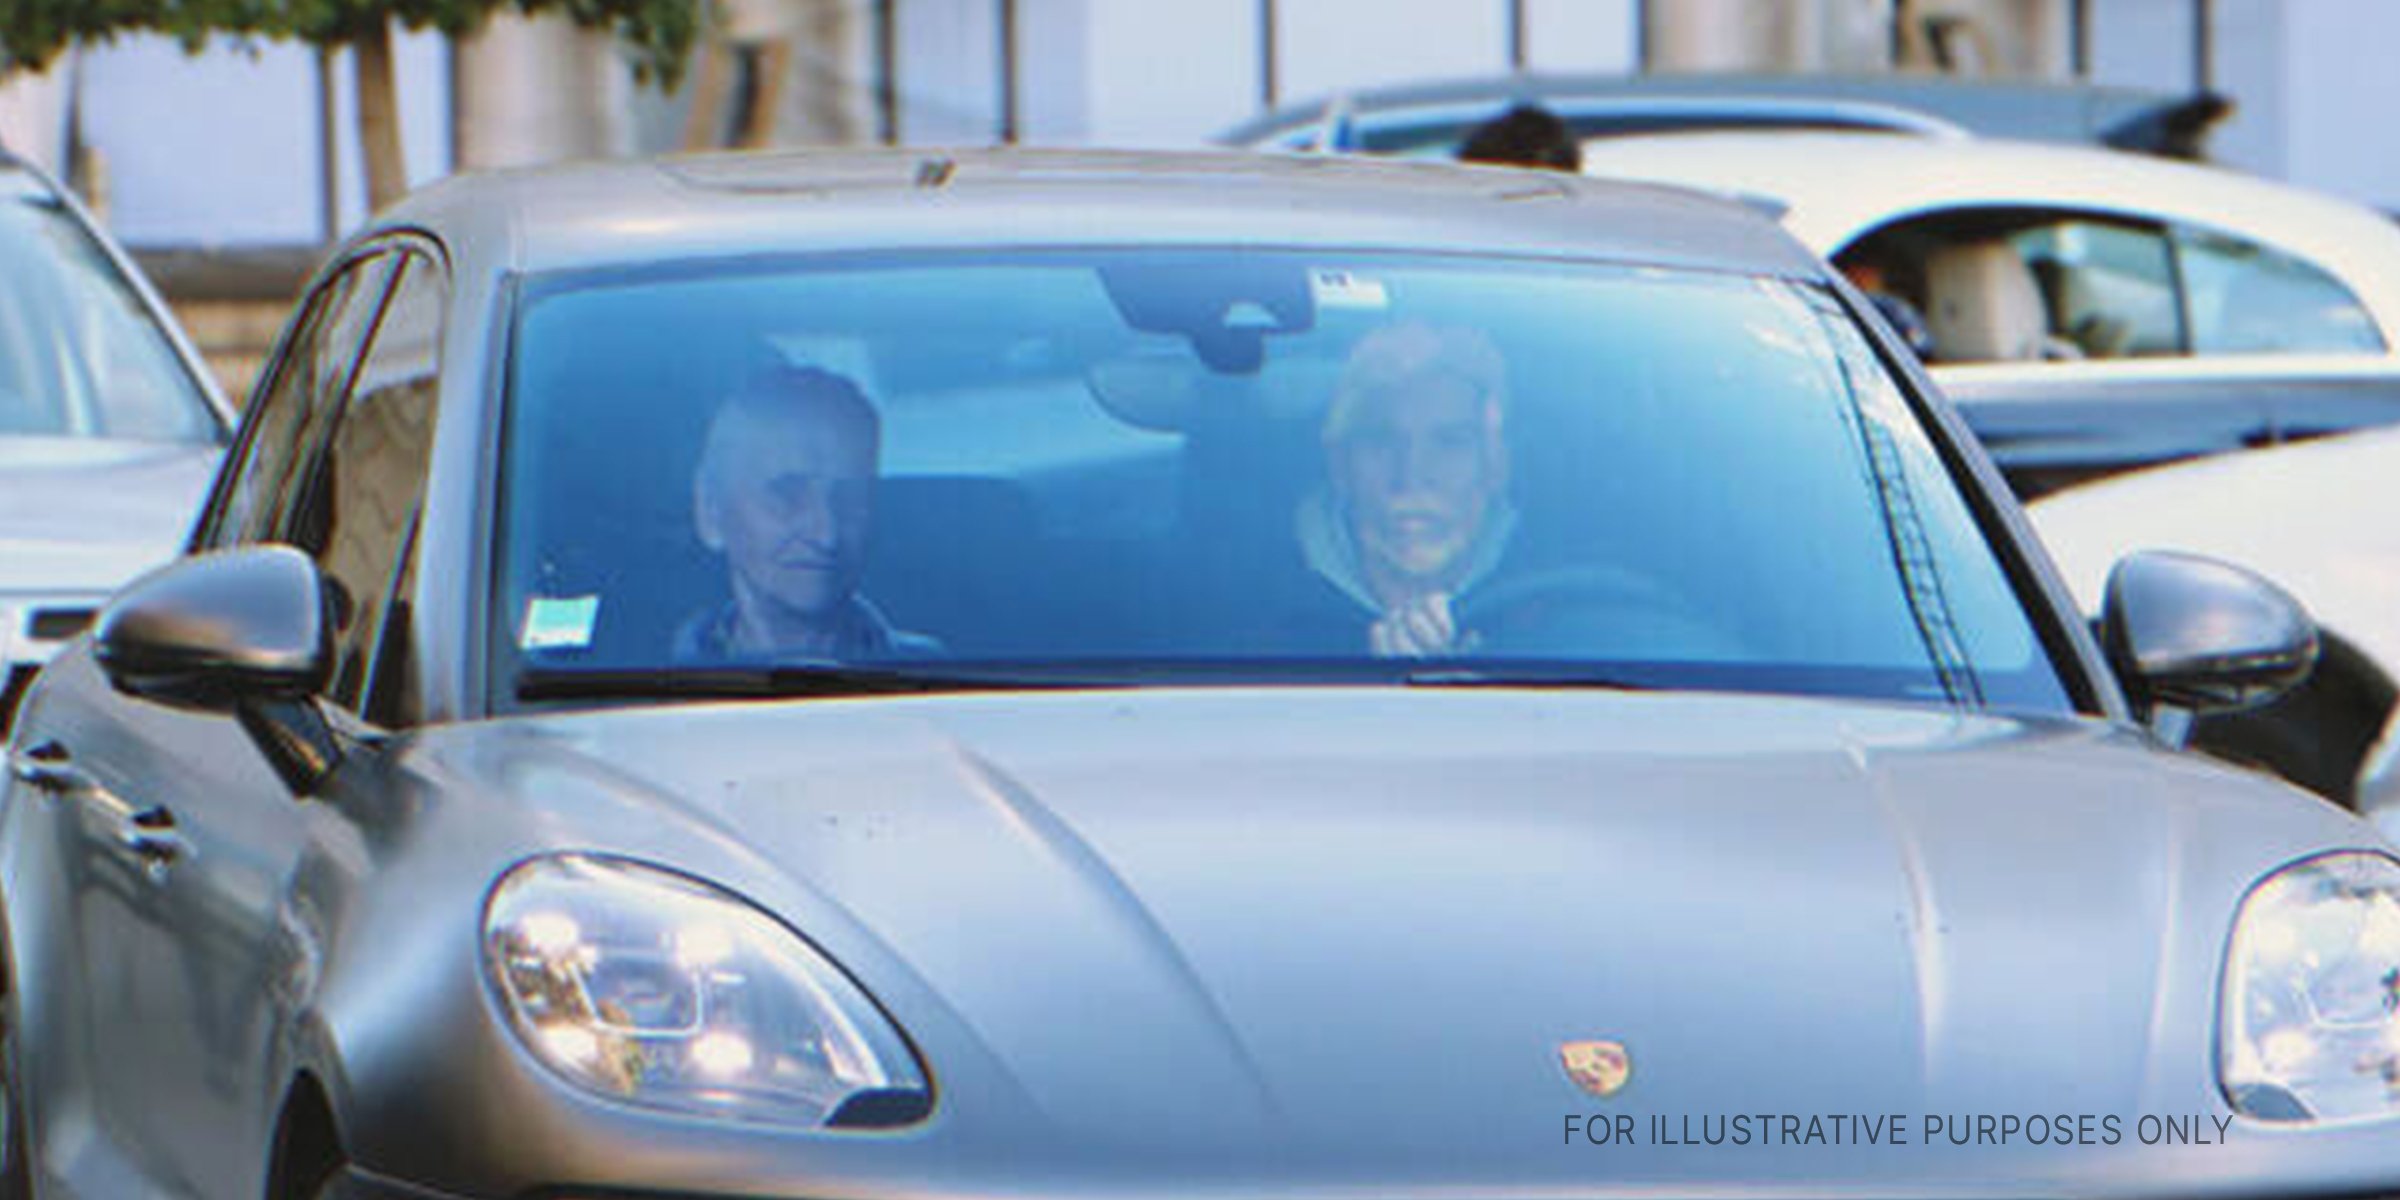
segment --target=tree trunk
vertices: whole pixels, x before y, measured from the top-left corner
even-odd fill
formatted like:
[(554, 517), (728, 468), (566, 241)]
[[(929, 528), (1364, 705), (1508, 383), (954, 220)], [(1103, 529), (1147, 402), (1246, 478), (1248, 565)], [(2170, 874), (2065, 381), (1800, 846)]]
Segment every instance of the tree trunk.
[(695, 69), (688, 86), (691, 96), (681, 147), (687, 152), (720, 148), (725, 106), (733, 83), (727, 60), (731, 50), (710, 36), (703, 39), (696, 52)]
[(745, 149), (760, 149), (773, 144), (792, 68), (792, 46), (789, 40), (780, 38), (758, 45), (753, 65), (754, 74), (746, 108), (738, 117), (735, 146)]
[(576, 27), (564, 14), (524, 17), (507, 10), (497, 12), (477, 31), (458, 41), (453, 98), (457, 149), (453, 169), (466, 171), (623, 154), (632, 148), (621, 92), (627, 85), (625, 68), (607, 34)]
[(380, 21), (351, 44), (355, 64), (358, 129), (366, 176), (368, 206), (371, 211), (382, 209), (401, 198), (408, 189), (399, 118), (391, 32), (388, 22)]
[(321, 241), (327, 245), (338, 242), (342, 231), (342, 178), (335, 83), (335, 52), (331, 46), (315, 47), (319, 171), (319, 208)]

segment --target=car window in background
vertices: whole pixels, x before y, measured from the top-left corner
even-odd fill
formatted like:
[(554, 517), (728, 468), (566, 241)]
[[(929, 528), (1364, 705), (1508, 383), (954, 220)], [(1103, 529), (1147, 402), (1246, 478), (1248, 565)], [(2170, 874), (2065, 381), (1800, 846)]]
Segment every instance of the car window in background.
[(1837, 260), (1857, 279), (1865, 275), (1924, 315), (1933, 339), (1932, 361), (1954, 363), (2252, 354), (2381, 353), (2386, 343), (2360, 301), (2328, 273), (2288, 254), (2227, 234), (2114, 217), (2047, 210), (1971, 209), (1910, 217), (1873, 232), (1839, 253)]
[[(493, 678), (577, 671), (670, 673), (692, 667), (689, 638), (731, 603), (725, 536), (710, 544), (694, 514), (711, 418), (764, 371), (838, 375), (872, 407), (881, 477), (852, 503), (872, 537), (857, 594), (942, 666), (1036, 664), (1106, 682), (1390, 680), (1414, 668), (1374, 657), (1364, 621), (1311, 621), (1349, 582), (1324, 564), (1360, 535), (1329, 472), (1337, 442), (1430, 494), (1461, 453), (1477, 454), (1491, 491), (1471, 538), (1489, 578), (1459, 591), (1457, 619), (1480, 635), (1437, 665), (1514, 677), (1859, 696), (2054, 711), (2072, 707), (2023, 603), (1898, 386), (1829, 292), (1784, 281), (1610, 266), (1314, 252), (1095, 250), (699, 266), (643, 274), (589, 273), (531, 281), (512, 342)], [(1409, 342), (1470, 347), (1489, 416), (1405, 446), (1357, 416), (1367, 359)], [(759, 571), (824, 569), (822, 555), (793, 540)]]
[(2170, 356), (2184, 351), (2175, 295), (2176, 282), (2166, 237), (2157, 226), (2132, 222), (2063, 217), (2018, 230), (2010, 239), (2038, 284), (2049, 315), (2051, 333), (2069, 343), (2076, 354), (2093, 359)]
[(1922, 313), (1932, 336), (1931, 360), (1945, 364), (2174, 356), (2184, 348), (2171, 251), (2163, 229), (2146, 223), (2048, 211), (1999, 209), (1955, 211), (1908, 218), (1876, 230), (1840, 252), (1836, 260), (1856, 279), (1869, 272), (1882, 289)]
[(2175, 230), (2175, 242), (2195, 354), (2237, 354), (2381, 353), (2386, 343), (2358, 299), (2327, 273), (2290, 255), (2228, 235), (2185, 227)]
[(202, 443), (222, 433), (201, 389), (115, 263), (48, 189), (24, 171), (0, 167), (0, 436), (97, 437)]

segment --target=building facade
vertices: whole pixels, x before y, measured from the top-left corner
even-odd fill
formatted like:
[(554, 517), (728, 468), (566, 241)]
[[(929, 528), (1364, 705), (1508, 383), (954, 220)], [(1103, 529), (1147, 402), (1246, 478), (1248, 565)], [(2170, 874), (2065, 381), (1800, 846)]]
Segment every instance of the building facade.
[[(2214, 144), (2230, 164), (2400, 209), (2400, 157), (2379, 152), (2375, 115), (2400, 98), (2400, 77), (2367, 59), (2400, 39), (2400, 5), (2381, 0), (1148, 0), (718, 0), (739, 41), (779, 45), (779, 56), (736, 55), (738, 81), (707, 77), (748, 104), (770, 96), (772, 141), (1194, 145), (1272, 102), (1408, 80), (1525, 70), (1606, 72), (1753, 68), (1876, 71), (1938, 63), (1965, 72), (2226, 92), (2239, 107)], [(295, 46), (216, 46), (195, 57), (161, 39), (135, 39), (84, 51), (45, 76), (0, 84), (0, 143), (58, 169), (76, 147), (119, 235), (134, 246), (232, 246), (317, 243), (364, 215), (347, 64)], [(459, 168), (662, 151), (710, 139), (692, 110), (699, 70), (676, 95), (636, 85), (607, 41), (557, 22), (507, 19), (457, 47), (429, 34), (399, 39), (402, 128), (410, 177), (418, 184)]]

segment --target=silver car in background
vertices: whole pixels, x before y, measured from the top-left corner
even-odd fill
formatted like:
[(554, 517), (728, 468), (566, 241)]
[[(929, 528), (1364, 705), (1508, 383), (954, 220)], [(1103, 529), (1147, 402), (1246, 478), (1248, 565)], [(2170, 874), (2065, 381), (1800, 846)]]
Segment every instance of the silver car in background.
[(35, 168), (0, 151), (0, 737), (4, 737), (17, 699), (41, 663), (86, 625), (107, 593), (180, 550), (232, 427), (233, 415), (171, 315), (133, 265), (71, 196)]
[[(2369, 826), (2304, 793), (2171, 750), (2142, 719), (2268, 697), (2308, 668), (2314, 632), (2270, 584), (2198, 559), (2136, 556), (2121, 565), (2095, 640), (1987, 462), (1911, 360), (1823, 262), (1749, 207), (1687, 192), (1455, 167), (1269, 156), (887, 152), (627, 163), (453, 180), (392, 208), (333, 257), (304, 300), (184, 558), (124, 589), (29, 693), (0, 803), (0, 1188), (13, 1195), (323, 1198), (1801, 1194), (2195, 1196), (2391, 1189), (2400, 1116), (2400, 861)], [(1753, 1125), (1748, 1146), (1715, 1154), (1659, 1135), (1725, 1115), (1908, 1114), (1908, 1145), (1812, 1142)]]

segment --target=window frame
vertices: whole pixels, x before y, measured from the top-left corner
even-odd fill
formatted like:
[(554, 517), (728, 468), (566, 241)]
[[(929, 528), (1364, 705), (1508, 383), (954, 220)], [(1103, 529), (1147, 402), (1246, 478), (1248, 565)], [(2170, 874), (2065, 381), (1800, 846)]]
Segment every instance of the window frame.
[[(402, 292), (420, 269), (428, 272), (435, 304), (432, 423), (438, 427), (440, 407), (441, 350), (454, 294), (447, 260), (427, 237), (405, 232), (378, 239), (373, 245), (395, 263), (373, 318), (353, 357), (330, 416), (321, 423), (307, 452), (309, 484), (298, 490), (292, 506), (278, 514), (277, 532), (286, 538), (299, 523), (298, 504), (322, 504), (329, 496), (322, 478), (338, 431), (351, 417), (357, 386)], [(371, 609), (375, 619), (372, 629), (361, 627), (339, 632), (333, 641), (337, 664), (346, 643), (364, 646), (365, 663), (350, 694), (343, 694), (339, 679), (329, 678), (322, 698), (328, 703), (373, 722), (368, 701), (383, 694), (379, 681), (389, 643), (388, 619), (397, 600), (413, 612), (416, 598), (402, 595), (416, 580), (415, 559), (432, 472), (433, 430), (431, 426), (413, 507), (395, 540), (392, 558), (381, 572)], [(324, 574), (323, 549), (304, 548)], [(368, 597), (356, 596), (350, 602), (361, 611), (369, 611)], [(414, 656), (413, 633), (399, 651)], [(422, 709), (421, 696), (412, 707)]]
[[(258, 440), (264, 437), (269, 409), (292, 370), (304, 343), (312, 349), (322, 343), (315, 337), (329, 314), (332, 294), (354, 271), (375, 269), (392, 247), (380, 242), (363, 245), (324, 267), (284, 326), (246, 404), (233, 444), (228, 450), (186, 547), (187, 554), (248, 544), (243, 532), (224, 529), (226, 509), (238, 481), (250, 475)], [(393, 280), (386, 275), (382, 292), (373, 299), (375, 310), (357, 346), (350, 350), (341, 386), (344, 393), (355, 374)], [(305, 440), (305, 432), (295, 432), (294, 442)], [(280, 528), (280, 504), (274, 523)], [(314, 404), (313, 395), (301, 403)]]
[[(348, 418), (354, 389), (402, 285), (414, 269), (430, 272), (437, 304), (432, 377), (438, 425), (443, 350), (454, 308), (455, 290), (449, 257), (436, 239), (420, 231), (402, 229), (359, 243), (322, 268), (285, 325), (261, 375), (186, 550), (187, 554), (254, 544), (288, 543), (305, 505), (322, 497), (317, 480), (336, 429)], [(266, 413), (303, 353), (315, 353), (326, 344), (318, 335), (333, 312), (334, 294), (355, 271), (382, 271), (379, 291), (356, 291), (343, 298), (373, 305), (358, 325), (356, 343), (341, 350), (338, 387), (323, 379), (302, 402), (311, 409), (292, 431), (291, 478), (312, 480), (272, 499), (258, 530), (226, 529), (227, 505), (238, 479), (249, 476), (258, 440), (266, 436)], [(368, 635), (367, 664), (359, 676), (354, 704), (334, 694), (330, 680), (323, 700), (372, 723), (391, 712), (369, 712), (367, 701), (388, 694), (381, 678), (392, 634), (386, 626), (395, 601), (405, 600), (412, 614), (420, 598), (412, 594), (422, 573), (415, 568), (433, 470), (430, 438), (423, 485), (398, 541), (393, 562), (381, 580), (375, 629)], [(406, 706), (422, 712), (422, 670), (418, 672), (415, 698)], [(402, 653), (420, 655), (412, 630)]]

